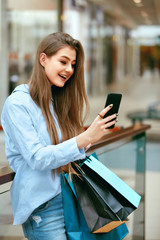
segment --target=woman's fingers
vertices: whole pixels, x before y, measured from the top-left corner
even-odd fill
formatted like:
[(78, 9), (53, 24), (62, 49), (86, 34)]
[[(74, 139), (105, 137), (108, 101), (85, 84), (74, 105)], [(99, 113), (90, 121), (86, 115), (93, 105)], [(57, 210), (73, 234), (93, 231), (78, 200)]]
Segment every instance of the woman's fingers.
[(87, 136), (88, 142), (92, 144), (93, 143), (97, 141), (102, 137), (108, 133), (108, 129), (107, 128), (113, 125), (116, 121), (117, 115), (115, 114), (110, 115), (104, 118), (105, 114), (111, 109), (113, 105), (112, 104), (108, 106), (101, 111), (84, 134), (85, 135)]
[(101, 124), (106, 124), (108, 122), (112, 121), (114, 119), (115, 120), (117, 118), (118, 114), (113, 114), (106, 117), (107, 118), (102, 118), (99, 116), (100, 119), (99, 119), (101, 122)]
[(107, 122), (105, 125), (105, 128), (108, 128), (113, 125), (117, 122), (117, 119), (115, 119), (115, 120)]
[[(113, 104), (111, 104), (105, 108), (98, 114), (98, 118), (102, 119), (103, 121), (100, 123), (105, 124), (105, 128), (107, 123), (108, 124), (107, 127), (109, 127), (114, 124), (116, 123), (114, 122), (117, 122), (117, 118), (118, 114), (116, 113), (108, 116), (104, 118), (105, 114), (112, 108)], [(113, 120), (114, 120), (116, 121), (112, 121)]]
[(104, 118), (105, 114), (110, 110), (113, 105), (109, 105), (99, 113), (87, 130), (77, 136), (77, 144), (79, 149), (82, 149), (80, 148), (85, 147), (86, 151), (91, 145), (89, 144), (92, 144), (96, 142), (100, 139), (105, 135), (109, 133), (109, 132), (108, 128), (114, 124), (115, 124), (116, 120), (117, 114), (113, 114)]
[(113, 104), (110, 104), (110, 105), (103, 109), (98, 115), (99, 118), (103, 118), (108, 111), (112, 108)]
[(104, 123), (106, 123), (112, 120), (117, 118), (118, 115), (116, 114), (112, 114), (114, 115), (111, 115), (103, 119)]

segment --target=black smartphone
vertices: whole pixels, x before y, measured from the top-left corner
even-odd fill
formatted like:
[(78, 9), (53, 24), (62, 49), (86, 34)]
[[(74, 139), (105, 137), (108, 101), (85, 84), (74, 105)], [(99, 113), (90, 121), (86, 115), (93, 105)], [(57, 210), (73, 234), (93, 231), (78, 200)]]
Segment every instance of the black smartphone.
[[(113, 104), (113, 107), (105, 114), (104, 118), (113, 114), (118, 113), (119, 108), (122, 96), (122, 94), (118, 93), (109, 93), (106, 100), (105, 107), (106, 107), (111, 104)], [(110, 129), (114, 128), (114, 126), (116, 125), (113, 125), (108, 128)]]

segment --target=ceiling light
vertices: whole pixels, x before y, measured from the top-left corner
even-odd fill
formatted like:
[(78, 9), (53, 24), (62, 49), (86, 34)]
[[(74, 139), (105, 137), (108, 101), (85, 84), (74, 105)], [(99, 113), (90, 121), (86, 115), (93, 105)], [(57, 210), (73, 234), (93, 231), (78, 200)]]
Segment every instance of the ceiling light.
[(133, 0), (137, 7), (143, 7), (144, 6), (142, 2), (142, 0)]
[(137, 4), (142, 3), (142, 0), (132, 0)]

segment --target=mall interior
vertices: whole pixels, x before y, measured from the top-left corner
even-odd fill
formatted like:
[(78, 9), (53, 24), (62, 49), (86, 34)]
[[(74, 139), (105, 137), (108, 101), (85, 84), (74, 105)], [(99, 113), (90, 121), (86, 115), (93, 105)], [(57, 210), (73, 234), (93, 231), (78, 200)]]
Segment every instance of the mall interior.
[[(103, 154), (101, 149), (97, 149), (98, 154), (105, 164), (122, 177), (125, 181), (142, 194), (142, 200), (140, 206), (131, 217), (127, 223), (129, 234), (123, 239), (130, 240), (160, 240), (160, 210), (159, 206), (160, 198), (160, 129), (160, 0), (155, 0), (34, 0), (0, 0), (0, 115), (5, 101), (15, 87), (28, 81), (32, 70), (37, 47), (42, 38), (51, 33), (61, 31), (68, 33), (82, 43), (85, 54), (85, 84), (90, 106), (90, 110), (85, 125), (89, 125), (104, 106), (107, 94), (111, 92), (123, 94), (119, 111), (118, 120), (114, 134), (134, 126), (147, 126), (145, 132), (130, 138), (112, 143), (106, 146)], [(0, 184), (0, 240), (24, 240), (22, 229), (20, 225), (12, 226), (13, 218), (9, 190), (12, 182)], [(0, 121), (0, 169), (9, 166), (5, 155), (5, 137)], [(139, 170), (137, 161), (144, 159), (143, 169)], [(137, 150), (138, 143), (143, 145)]]

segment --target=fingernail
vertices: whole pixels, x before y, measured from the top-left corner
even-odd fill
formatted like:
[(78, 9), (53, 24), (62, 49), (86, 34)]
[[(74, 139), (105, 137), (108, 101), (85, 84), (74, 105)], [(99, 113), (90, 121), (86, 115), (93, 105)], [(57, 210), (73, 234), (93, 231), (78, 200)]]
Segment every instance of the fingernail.
[(115, 119), (115, 123), (116, 122), (119, 120)]
[(109, 106), (110, 108), (113, 107), (113, 104), (110, 104)]
[(114, 114), (117, 116), (118, 116), (118, 113)]

